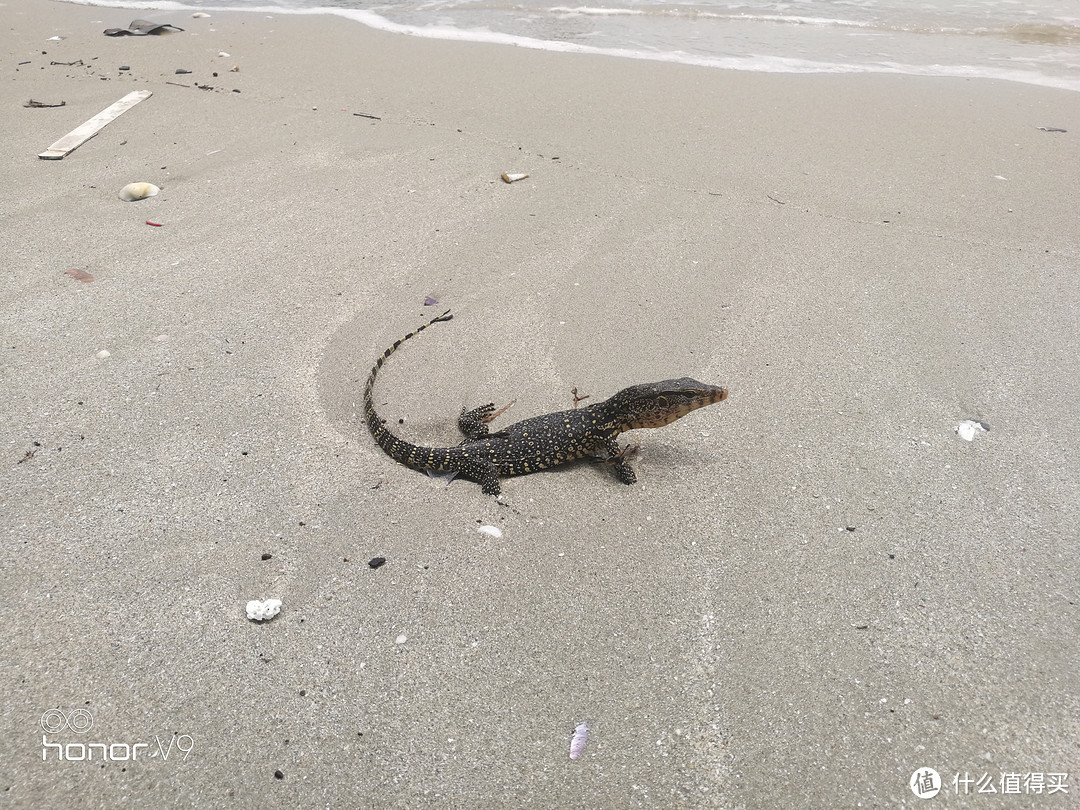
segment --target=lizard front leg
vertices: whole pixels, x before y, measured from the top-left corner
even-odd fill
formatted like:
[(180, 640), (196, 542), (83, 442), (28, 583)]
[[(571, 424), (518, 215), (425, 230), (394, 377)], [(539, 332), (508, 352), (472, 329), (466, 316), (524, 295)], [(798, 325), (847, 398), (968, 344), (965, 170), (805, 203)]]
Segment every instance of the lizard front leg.
[(617, 438), (614, 436), (605, 441), (604, 448), (610, 456), (603, 462), (612, 466), (618, 480), (625, 484), (634, 484), (637, 480), (636, 474), (629, 462), (629, 458), (637, 452), (638, 445), (628, 445), (624, 448), (619, 445)]

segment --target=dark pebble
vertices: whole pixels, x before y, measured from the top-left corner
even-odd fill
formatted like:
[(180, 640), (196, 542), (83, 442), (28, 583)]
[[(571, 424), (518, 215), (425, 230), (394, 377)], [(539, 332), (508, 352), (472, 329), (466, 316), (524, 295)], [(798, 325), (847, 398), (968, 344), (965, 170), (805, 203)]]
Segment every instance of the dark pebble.
[(274, 773), (274, 775), (275, 779), (282, 780), (284, 779), (284, 775), (282, 771), (278, 770), (277, 769)]
[(178, 69), (175, 71), (175, 75), (183, 75), (190, 74), (193, 72), (192, 71), (184, 69)]
[(118, 67), (119, 71), (128, 71), (130, 70), (130, 66), (124, 65)]
[(261, 560), (266, 561), (266, 560), (270, 560), (272, 558), (272, 554), (268, 553), (263, 553), (261, 556)]
[(375, 557), (370, 560), (368, 564), (372, 569), (376, 569), (380, 567), (386, 563), (386, 559), (383, 557)]

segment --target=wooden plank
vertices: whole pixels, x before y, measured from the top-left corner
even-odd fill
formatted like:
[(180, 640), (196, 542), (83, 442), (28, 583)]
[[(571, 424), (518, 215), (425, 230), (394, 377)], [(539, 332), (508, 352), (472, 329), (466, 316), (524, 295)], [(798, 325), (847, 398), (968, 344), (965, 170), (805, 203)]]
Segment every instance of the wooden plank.
[(131, 92), (69, 133), (53, 144), (44, 152), (38, 154), (39, 158), (53, 160), (61, 159), (84, 143), (95, 135), (103, 128), (125, 112), (140, 102), (152, 96), (152, 91), (132, 91)]

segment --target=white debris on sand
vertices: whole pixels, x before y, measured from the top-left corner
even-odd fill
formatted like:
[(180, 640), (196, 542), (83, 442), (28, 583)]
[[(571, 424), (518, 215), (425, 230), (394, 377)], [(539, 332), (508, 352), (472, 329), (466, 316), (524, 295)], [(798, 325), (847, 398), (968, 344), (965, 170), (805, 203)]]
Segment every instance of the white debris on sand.
[(571, 760), (577, 760), (581, 757), (589, 737), (589, 729), (585, 723), (581, 723), (576, 726), (571, 740), (569, 756)]
[(960, 437), (966, 441), (971, 442), (977, 434), (986, 432), (990, 429), (986, 424), (978, 421), (970, 420), (965, 420), (957, 426), (956, 431)]
[(247, 602), (246, 609), (247, 617), (249, 620), (261, 622), (271, 619), (279, 613), (283, 603), (281, 599), (268, 599), (264, 601), (254, 600)]

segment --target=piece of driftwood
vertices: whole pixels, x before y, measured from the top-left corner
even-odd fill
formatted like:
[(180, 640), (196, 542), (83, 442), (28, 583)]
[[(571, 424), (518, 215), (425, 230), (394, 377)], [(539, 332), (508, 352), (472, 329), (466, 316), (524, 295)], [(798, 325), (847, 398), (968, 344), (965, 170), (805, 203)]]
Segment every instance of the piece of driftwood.
[(69, 133), (53, 144), (45, 151), (38, 154), (39, 158), (53, 160), (58, 160), (63, 158), (95, 135), (103, 128), (132, 107), (151, 96), (153, 92), (144, 90), (131, 92)]

